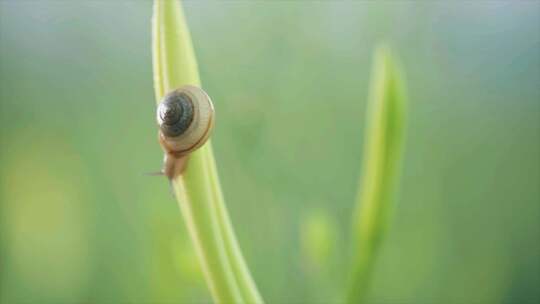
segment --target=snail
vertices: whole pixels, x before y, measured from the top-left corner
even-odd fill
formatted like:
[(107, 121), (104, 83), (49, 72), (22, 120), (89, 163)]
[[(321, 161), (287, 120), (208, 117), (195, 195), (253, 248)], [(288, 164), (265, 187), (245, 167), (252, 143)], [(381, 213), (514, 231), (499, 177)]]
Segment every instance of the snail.
[(203, 145), (209, 137), (213, 128), (214, 120), (214, 108), (210, 97), (200, 88), (191, 85), (187, 85), (170, 92), (163, 97), (157, 108), (157, 120), (159, 127), (159, 141), (165, 153), (164, 160), (164, 164), (161, 173), (166, 176), (171, 180), (182, 173), (185, 169), (189, 155)]

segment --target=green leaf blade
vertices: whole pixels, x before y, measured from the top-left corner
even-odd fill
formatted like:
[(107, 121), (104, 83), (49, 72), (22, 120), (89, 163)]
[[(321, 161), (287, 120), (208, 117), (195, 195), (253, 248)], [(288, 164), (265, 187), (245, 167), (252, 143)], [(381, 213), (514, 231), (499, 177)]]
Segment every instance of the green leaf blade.
[[(230, 221), (222, 194), (210, 140), (204, 146), (190, 155), (188, 165), (184, 174), (171, 182), (192, 240), (194, 244), (209, 288), (216, 303), (263, 303), (244, 260)], [(177, 0), (155, 0), (152, 27), (153, 73), (156, 102), (158, 103), (166, 93), (184, 85), (201, 86), (197, 64), (193, 47), (182, 8)]]
[(353, 221), (354, 246), (353, 251), (353, 263), (350, 289), (348, 295), (349, 303), (360, 303), (364, 298), (369, 282), (374, 263), (389, 223), (397, 190), (402, 157), (404, 150), (404, 144), (406, 117), (406, 105), (404, 81), (398, 65), (387, 48), (380, 47), (376, 52), (372, 75), (372, 80), (367, 114), (368, 120), (365, 137), (365, 152), (363, 162), (363, 168), (356, 208)]

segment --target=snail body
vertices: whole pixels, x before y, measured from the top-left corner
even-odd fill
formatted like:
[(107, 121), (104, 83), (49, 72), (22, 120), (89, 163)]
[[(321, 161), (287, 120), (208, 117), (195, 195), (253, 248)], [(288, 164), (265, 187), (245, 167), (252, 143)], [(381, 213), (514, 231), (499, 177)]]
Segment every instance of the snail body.
[(163, 98), (157, 108), (157, 120), (159, 127), (159, 141), (165, 153), (163, 173), (170, 179), (172, 179), (184, 171), (189, 154), (199, 148), (206, 142), (210, 135), (214, 124), (214, 108), (210, 97), (201, 89), (197, 87), (188, 85), (167, 93)]

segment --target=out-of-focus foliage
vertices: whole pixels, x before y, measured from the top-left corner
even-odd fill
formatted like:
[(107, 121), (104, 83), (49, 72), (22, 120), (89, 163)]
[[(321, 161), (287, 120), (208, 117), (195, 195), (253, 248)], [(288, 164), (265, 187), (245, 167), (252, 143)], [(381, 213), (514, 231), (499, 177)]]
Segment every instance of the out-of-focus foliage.
[(382, 46), (377, 48), (374, 58), (366, 117), (367, 124), (365, 134), (364, 158), (361, 164), (363, 168), (360, 180), (360, 187), (355, 210), (353, 214), (352, 223), (353, 230), (350, 279), (347, 301), (352, 304), (362, 303), (366, 298), (366, 292), (372, 279), (372, 275), (380, 249), (386, 238), (397, 194), (402, 164), (407, 120), (406, 116), (407, 110), (405, 80), (398, 61), (387, 47)]
[[(226, 200), (244, 253), (263, 296), (270, 303), (297, 302), (326, 303), (338, 297), (344, 282), (351, 215), (362, 151), (365, 110), (372, 50), (379, 39), (389, 40), (407, 68), (409, 100), (415, 102), (409, 113), (408, 138), (399, 200), (367, 299), (374, 302), (447, 303), (533, 303), (539, 301), (540, 269), (540, 188), (540, 28), (540, 5), (536, 2), (427, 3), (297, 2), (187, 2), (185, 8), (205, 88), (216, 102), (217, 122), (213, 143)], [(150, 36), (151, 2), (132, 1), (90, 2), (0, 1), (0, 302), (77, 303), (209, 301), (208, 294), (167, 181), (142, 175), (160, 168), (162, 154), (156, 139), (151, 71)], [(320, 256), (328, 255), (330, 266), (316, 270), (303, 249), (311, 242), (304, 223), (316, 209), (324, 214), (321, 227), (335, 228), (335, 234), (324, 236), (336, 246)]]

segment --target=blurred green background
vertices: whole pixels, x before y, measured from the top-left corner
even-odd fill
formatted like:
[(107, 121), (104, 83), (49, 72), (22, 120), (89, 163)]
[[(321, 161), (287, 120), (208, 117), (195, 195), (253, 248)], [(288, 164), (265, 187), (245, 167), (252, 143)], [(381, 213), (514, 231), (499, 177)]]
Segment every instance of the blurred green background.
[[(407, 75), (410, 107), (407, 146), (400, 194), (390, 233), (378, 263), (368, 298), (371, 303), (539, 303), (540, 291), (540, 2), (402, 2), (377, 3), (351, 2), (187, 2), (185, 6), (205, 89), (214, 100), (218, 116), (213, 142), (225, 196), (243, 251), (267, 303), (332, 303), (339, 299), (346, 277), (349, 252), (350, 222), (362, 154), (367, 92), (372, 53), (378, 41), (387, 41), (400, 56)], [(150, 47), (152, 3), (146, 1), (0, 1), (0, 303), (198, 303), (211, 301), (176, 203), (164, 178), (143, 175), (161, 167), (162, 153), (156, 138)]]

